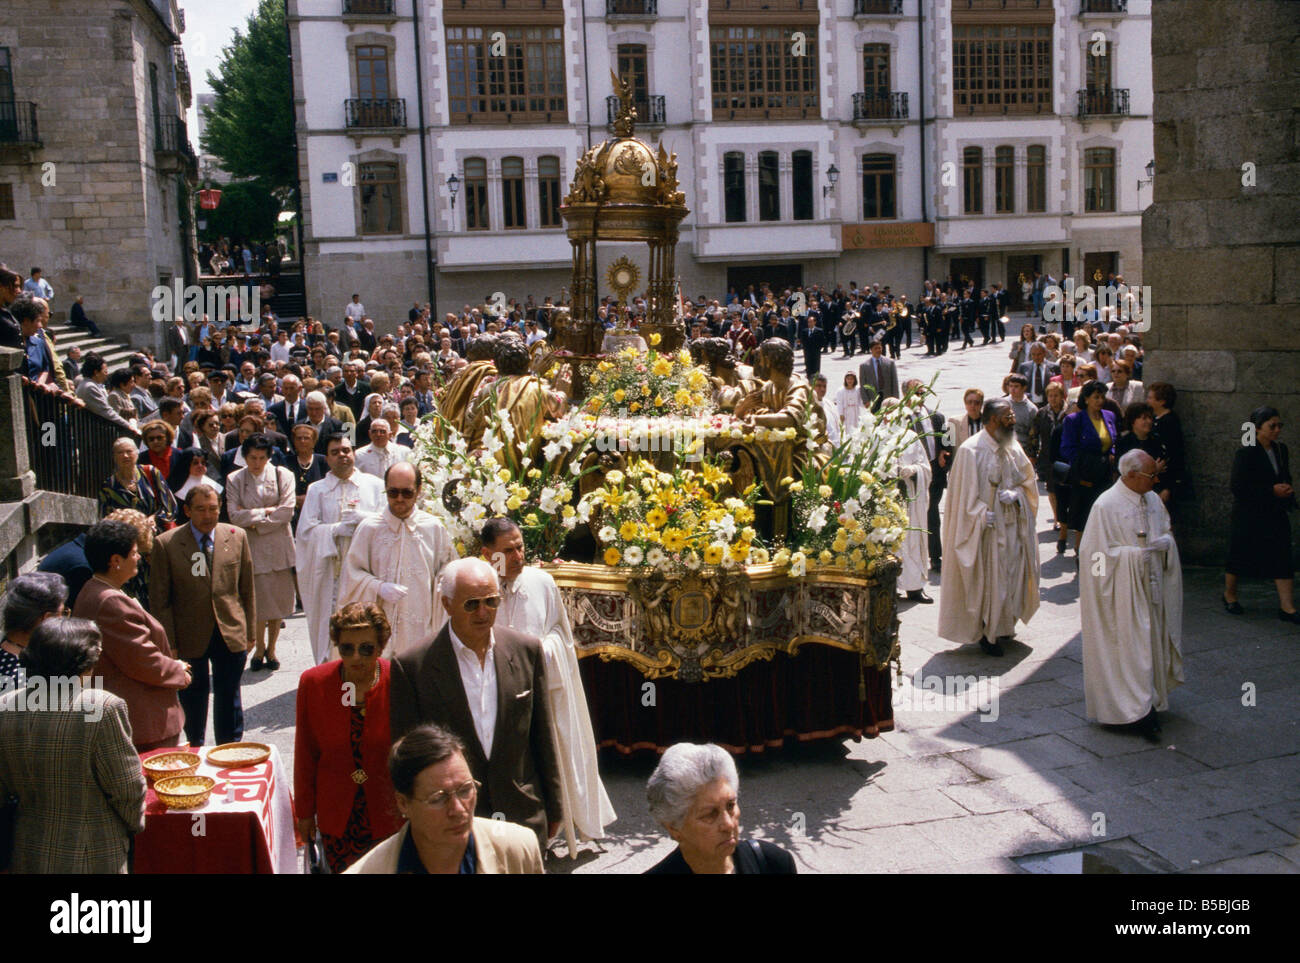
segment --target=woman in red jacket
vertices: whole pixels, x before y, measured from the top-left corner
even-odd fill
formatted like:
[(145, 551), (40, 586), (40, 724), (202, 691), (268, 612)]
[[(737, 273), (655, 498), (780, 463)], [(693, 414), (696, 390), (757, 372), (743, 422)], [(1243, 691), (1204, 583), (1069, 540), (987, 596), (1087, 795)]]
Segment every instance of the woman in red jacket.
[(387, 764), (391, 743), (389, 715), (390, 662), (379, 657), (391, 635), (391, 627), (382, 610), (375, 604), (353, 603), (336, 612), (329, 621), (330, 638), (342, 657), (307, 670), (301, 675), (297, 695), (294, 796), (299, 832), (305, 841), (313, 838), (318, 825), (324, 842), (325, 858), (332, 872), (340, 873), (401, 826)]

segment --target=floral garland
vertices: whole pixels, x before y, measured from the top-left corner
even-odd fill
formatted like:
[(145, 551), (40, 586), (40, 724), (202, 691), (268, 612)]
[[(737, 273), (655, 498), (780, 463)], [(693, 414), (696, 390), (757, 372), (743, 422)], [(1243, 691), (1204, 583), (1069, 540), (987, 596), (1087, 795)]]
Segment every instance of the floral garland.
[(660, 471), (648, 459), (630, 461), (625, 471), (612, 470), (604, 476), (604, 485), (582, 497), (576, 510), (579, 520), (598, 519), (597, 537), (605, 565), (639, 567), (666, 572), (697, 570), (706, 565), (730, 568), (769, 561), (768, 551), (752, 526), (759, 486), (752, 484), (738, 497), (720, 495), (730, 482), (728, 474), (707, 459), (697, 469), (677, 467), (671, 472)]

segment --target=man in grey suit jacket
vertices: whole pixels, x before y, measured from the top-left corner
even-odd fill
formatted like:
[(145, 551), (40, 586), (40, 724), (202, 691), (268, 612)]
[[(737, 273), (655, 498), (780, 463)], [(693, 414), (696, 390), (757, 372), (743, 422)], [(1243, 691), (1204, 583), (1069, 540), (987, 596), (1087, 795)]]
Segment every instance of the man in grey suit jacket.
[(864, 406), (870, 406), (871, 410), (878, 411), (884, 398), (899, 398), (900, 394), (896, 363), (891, 359), (883, 357), (883, 346), (881, 340), (877, 339), (871, 342), (870, 355), (859, 367), (860, 396)]
[(476, 814), (488, 818), (499, 812), (506, 820), (533, 828), (543, 850), (560, 825), (562, 810), (557, 758), (551, 735), (543, 652), (539, 638), (494, 625), (500, 593), (496, 570), (481, 558), (453, 560), (441, 572), (439, 596), (450, 620), (435, 637), (392, 661), (391, 734), (395, 741), (419, 724), (432, 722), (450, 729), (463, 740), (471, 773), (480, 784)]
[(1040, 408), (1046, 404), (1045, 390), (1050, 378), (1059, 373), (1059, 368), (1046, 360), (1046, 349), (1043, 344), (1036, 342), (1030, 346), (1031, 361), (1018, 365), (1018, 372), (1028, 380), (1028, 396), (1033, 403)]

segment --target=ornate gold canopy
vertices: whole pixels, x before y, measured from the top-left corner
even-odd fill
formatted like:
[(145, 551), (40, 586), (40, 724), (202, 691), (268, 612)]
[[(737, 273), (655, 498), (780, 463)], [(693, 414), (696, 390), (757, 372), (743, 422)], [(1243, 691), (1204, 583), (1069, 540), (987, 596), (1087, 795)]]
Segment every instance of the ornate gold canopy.
[(667, 330), (676, 327), (673, 306), (675, 248), (678, 238), (678, 225), (688, 212), (678, 185), (676, 155), (667, 153), (661, 142), (655, 150), (634, 136), (636, 114), (629, 83), (610, 72), (620, 103), (614, 126), (616, 137), (590, 148), (578, 162), (572, 184), (559, 209), (573, 250), (572, 287), (574, 323), (595, 323), (599, 303), (596, 246), (598, 241), (627, 241), (648, 243), (650, 251), (647, 285), (650, 328)]

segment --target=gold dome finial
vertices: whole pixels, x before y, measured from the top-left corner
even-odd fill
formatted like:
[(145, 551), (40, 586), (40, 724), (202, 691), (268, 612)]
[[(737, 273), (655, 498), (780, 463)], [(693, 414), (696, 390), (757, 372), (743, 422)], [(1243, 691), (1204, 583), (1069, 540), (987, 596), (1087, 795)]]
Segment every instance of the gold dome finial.
[(611, 69), (611, 77), (614, 89), (619, 98), (619, 107), (614, 124), (615, 136), (622, 138), (632, 137), (636, 118), (636, 110), (633, 104), (633, 98), (630, 81), (621, 78)]

